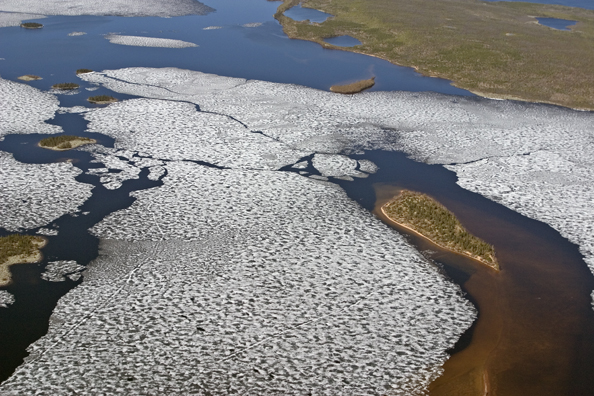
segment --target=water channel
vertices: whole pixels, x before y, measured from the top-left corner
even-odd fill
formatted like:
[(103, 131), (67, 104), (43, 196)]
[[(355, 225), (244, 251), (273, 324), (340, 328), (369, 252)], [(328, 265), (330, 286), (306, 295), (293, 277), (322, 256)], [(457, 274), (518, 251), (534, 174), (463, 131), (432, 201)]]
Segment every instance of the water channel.
[[(495, 245), (502, 269), (499, 274), (470, 260), (444, 251), (413, 235), (407, 237), (465, 291), (479, 310), (479, 319), (462, 337), (445, 366), (445, 374), (431, 386), (432, 395), (461, 394), (461, 390), (479, 386), (485, 378), (501, 395), (588, 395), (594, 387), (594, 315), (589, 294), (594, 288), (594, 280), (576, 247), (547, 225), (524, 217), (479, 195), (456, 186), (456, 175), (440, 166), (417, 163), (400, 153), (368, 152), (363, 155), (380, 166), (377, 174), (350, 182), (333, 180), (343, 187), (350, 197), (381, 218), (378, 208), (402, 188), (425, 192), (436, 198), (454, 212), (471, 232)], [(411, 69), (399, 67), (378, 59), (342, 51), (327, 50), (314, 43), (287, 39), (272, 16), (278, 4), (261, 0), (247, 0), (241, 3), (221, 0), (207, 3), (218, 11), (207, 16), (171, 18), (55, 17), (38, 20), (46, 26), (38, 32), (17, 28), (2, 28), (0, 75), (13, 80), (24, 74), (37, 74), (45, 79), (29, 83), (43, 90), (58, 82), (77, 81), (73, 71), (83, 67), (97, 70), (136, 66), (177, 67), (230, 76), (304, 85), (325, 90), (335, 83), (376, 76), (375, 90), (432, 91), (458, 95), (471, 95), (444, 80), (420, 76)], [(11, 309), (0, 309), (0, 381), (6, 379), (26, 356), (26, 347), (47, 332), (49, 317), (59, 298), (81, 281), (53, 283), (39, 279), (45, 264), (52, 260), (75, 260), (84, 266), (97, 256), (98, 240), (86, 231), (108, 214), (133, 204), (130, 191), (156, 187), (161, 181), (149, 181), (146, 169), (138, 179), (126, 181), (118, 190), (107, 190), (100, 184), (97, 176), (81, 175), (76, 180), (94, 185), (93, 196), (79, 209), (89, 214), (77, 216), (66, 215), (55, 221), (61, 233), (50, 237), (43, 263), (12, 266), (14, 283), (5, 288), (17, 298)], [(90, 154), (81, 151), (53, 152), (35, 147), (41, 135), (9, 135), (0, 144), (0, 149), (14, 154), (17, 160), (28, 163), (46, 163), (70, 158), (83, 172), (92, 167)], [(182, 49), (127, 47), (109, 43), (103, 35), (111, 32), (178, 39), (198, 43), (199, 47)], [(66, 133), (96, 138), (104, 146), (113, 146), (113, 138), (85, 132), (86, 122), (77, 114), (57, 115), (52, 123), (62, 126)], [(89, 106), (84, 89), (92, 86), (82, 82), (81, 94), (59, 96), (62, 106)], [(91, 94), (110, 94), (121, 99), (131, 98), (100, 89)], [(261, 21), (261, 26), (248, 28), (241, 25)], [(83, 36), (67, 36), (71, 31), (85, 31)], [(217, 29), (202, 30), (210, 26), (221, 26)]]

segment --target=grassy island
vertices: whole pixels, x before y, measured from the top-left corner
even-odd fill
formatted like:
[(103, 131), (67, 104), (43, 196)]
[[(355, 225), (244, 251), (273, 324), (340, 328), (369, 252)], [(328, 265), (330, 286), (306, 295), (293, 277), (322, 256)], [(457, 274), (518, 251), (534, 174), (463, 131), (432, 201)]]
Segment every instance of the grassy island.
[(47, 241), (46, 239), (38, 236), (34, 236), (17, 234), (13, 234), (5, 237), (0, 237), (0, 287), (8, 285), (11, 281), (11, 274), (9, 268), (10, 265), (22, 263), (33, 263), (38, 262), (42, 259), (42, 255), (39, 249), (46, 245)]
[(382, 211), (390, 220), (419, 234), (441, 247), (477, 260), (499, 271), (499, 265), (495, 256), (494, 247), (469, 233), (462, 225), (452, 212), (430, 197), (424, 194), (407, 190), (403, 190), (402, 192), (382, 207)]
[(68, 135), (61, 135), (59, 136), (54, 136), (43, 139), (38, 143), (40, 147), (52, 150), (60, 151), (64, 151), (78, 147), (87, 144), (93, 144), (98, 142), (94, 139), (83, 137)]
[(39, 29), (43, 27), (43, 25), (39, 23), (31, 22), (27, 22), (25, 23), (21, 23), (21, 27), (29, 29)]
[(99, 104), (106, 104), (113, 103), (118, 101), (119, 100), (111, 96), (105, 95), (99, 95), (97, 96), (93, 96), (88, 98), (87, 100), (92, 103)]
[(344, 94), (353, 94), (361, 92), (374, 86), (375, 82), (375, 77), (372, 78), (355, 82), (350, 84), (342, 85), (334, 85), (330, 87), (330, 91), (332, 92)]
[[(288, 37), (314, 41), (325, 47), (324, 38), (345, 35), (349, 35), (361, 41), (361, 45), (339, 49), (375, 56), (399, 65), (413, 67), (422, 74), (451, 80), (456, 86), (486, 97), (505, 98), (556, 104), (573, 108), (594, 110), (594, 86), (583, 81), (594, 81), (594, 10), (567, 7), (558, 5), (500, 1), (456, 0), (303, 0), (302, 6), (316, 9), (334, 16), (321, 23), (309, 23), (305, 21), (296, 21), (284, 15), (284, 11), (301, 1), (285, 0), (279, 7), (275, 15)], [(536, 17), (549, 17), (578, 21), (567, 31), (558, 30), (538, 24)]]
[(77, 69), (76, 72), (77, 75), (82, 74), (93, 72), (93, 70), (84, 68), (80, 69)]
[(66, 90), (71, 90), (78, 89), (79, 87), (79, 85), (75, 83), (58, 83), (58, 84), (51, 85), (53, 89)]

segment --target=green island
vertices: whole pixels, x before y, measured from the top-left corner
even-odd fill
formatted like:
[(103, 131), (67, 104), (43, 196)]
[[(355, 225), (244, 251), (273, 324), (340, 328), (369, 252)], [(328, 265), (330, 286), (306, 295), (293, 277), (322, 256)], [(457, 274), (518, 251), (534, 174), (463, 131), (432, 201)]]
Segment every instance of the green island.
[(9, 268), (10, 265), (22, 263), (34, 263), (38, 262), (42, 259), (42, 255), (39, 249), (45, 246), (48, 242), (45, 238), (38, 236), (16, 234), (12, 234), (4, 237), (0, 237), (0, 288), (11, 283), (11, 274)]
[(25, 75), (17, 77), (17, 79), (25, 81), (30, 81), (39, 80), (43, 79), (39, 76), (35, 75), (32, 75), (28, 74), (30, 75)]
[(353, 83), (344, 85), (334, 85), (330, 87), (330, 91), (332, 92), (344, 94), (353, 94), (361, 92), (372, 87), (375, 83), (375, 77), (371, 77), (373, 78), (357, 81)]
[(53, 89), (66, 90), (71, 90), (78, 89), (79, 87), (79, 85), (75, 83), (58, 83), (58, 84), (51, 85)]
[[(422, 74), (452, 80), (454, 85), (485, 97), (511, 99), (554, 104), (579, 109), (594, 110), (594, 85), (583, 82), (594, 80), (594, 10), (590, 10), (556, 5), (504, 1), (490, 2), (475, 0), (304, 0), (301, 6), (319, 10), (334, 15), (323, 23), (298, 22), (282, 14), (289, 8), (298, 4), (300, 0), (284, 0), (275, 15), (289, 37), (313, 41), (325, 47), (361, 53), (378, 57), (399, 65), (413, 67)], [(557, 30), (539, 24), (536, 17), (548, 17), (578, 21), (567, 31)], [(325, 43), (322, 39), (348, 34), (363, 43), (355, 47), (338, 47)]]
[(57, 151), (64, 151), (68, 150), (87, 144), (93, 144), (98, 142), (94, 139), (83, 137), (68, 135), (61, 135), (59, 136), (54, 136), (43, 139), (38, 143), (39, 147)]
[(106, 104), (113, 103), (118, 101), (119, 100), (111, 96), (105, 95), (99, 95), (97, 96), (93, 96), (88, 98), (87, 100), (92, 103), (99, 104)]
[(84, 68), (80, 68), (82, 69), (77, 69), (76, 71), (76, 75), (88, 73), (93, 72), (93, 70)]
[(21, 23), (20, 26), (24, 28), (31, 29), (39, 29), (43, 27), (43, 25), (39, 23), (31, 22), (27, 22), (25, 23)]
[(404, 190), (381, 208), (382, 212), (392, 221), (419, 234), (439, 246), (446, 249), (479, 261), (499, 271), (499, 265), (495, 255), (494, 247), (469, 233), (462, 225), (455, 215), (437, 201), (425, 194)]

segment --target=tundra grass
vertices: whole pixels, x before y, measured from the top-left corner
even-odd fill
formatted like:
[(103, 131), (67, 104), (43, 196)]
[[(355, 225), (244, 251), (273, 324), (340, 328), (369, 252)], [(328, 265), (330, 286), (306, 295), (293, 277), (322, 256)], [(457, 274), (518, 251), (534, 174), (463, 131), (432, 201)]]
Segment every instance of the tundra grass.
[(495, 256), (495, 251), (493, 246), (471, 234), (465, 229), (453, 213), (432, 198), (424, 194), (407, 190), (403, 190), (400, 194), (382, 207), (384, 214), (394, 221), (422, 235), (438, 245), (447, 249), (467, 256), (482, 262), (498, 270), (499, 266)]
[(79, 87), (79, 85), (75, 83), (58, 83), (58, 84), (51, 85), (53, 89), (66, 90), (71, 90), (78, 89)]
[(101, 104), (117, 102), (118, 100), (115, 98), (111, 96), (105, 95), (96, 95), (98, 96), (93, 96), (88, 98), (87, 100), (92, 103)]
[(375, 82), (374, 83), (375, 77), (371, 77), (373, 78), (358, 81), (350, 84), (342, 85), (334, 85), (330, 87), (330, 91), (332, 92), (344, 94), (353, 94), (361, 92), (374, 86)]
[(39, 23), (31, 22), (27, 22), (25, 23), (21, 23), (21, 27), (29, 29), (39, 29), (43, 27), (43, 25)]
[[(474, 0), (305, 0), (302, 5), (335, 15), (322, 23), (297, 22), (283, 15), (283, 11), (298, 3), (294, 0), (287, 0), (279, 6), (276, 16), (289, 37), (314, 41), (325, 47), (362, 53), (379, 57), (400, 65), (413, 67), (422, 74), (450, 79), (456, 86), (487, 97), (515, 99), (556, 104), (573, 108), (594, 110), (594, 65), (594, 11), (555, 5), (508, 2), (489, 2)], [(567, 31), (557, 30), (538, 24), (536, 17), (551, 17), (578, 21)], [(356, 48), (333, 47), (322, 39), (348, 34), (363, 42)]]
[(62, 151), (67, 150), (86, 144), (96, 143), (96, 140), (84, 137), (75, 136), (69, 135), (62, 135), (58, 136), (54, 136), (43, 139), (39, 142), (39, 146), (45, 148)]

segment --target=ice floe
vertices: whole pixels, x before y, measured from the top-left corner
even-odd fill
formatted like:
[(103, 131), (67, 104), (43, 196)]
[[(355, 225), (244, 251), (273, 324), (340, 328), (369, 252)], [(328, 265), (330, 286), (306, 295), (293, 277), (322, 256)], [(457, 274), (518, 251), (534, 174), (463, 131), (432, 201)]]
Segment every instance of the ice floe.
[(180, 40), (160, 38), (139, 36), (133, 36), (114, 34), (109, 34), (104, 37), (114, 44), (133, 46), (148, 47), (171, 48), (179, 48), (198, 47), (197, 44)]
[(421, 392), (429, 381), (439, 375), (446, 353), (476, 316), (473, 308), (461, 295), (459, 288), (448, 281), (399, 235), (349, 199), (338, 186), (304, 178), (295, 173), (213, 168), (185, 161), (169, 161), (163, 187), (132, 193), (137, 199), (130, 208), (112, 214), (92, 229), (102, 239), (100, 254), (85, 273), (85, 282), (62, 298), (52, 316), (49, 333), (31, 346), (25, 363), (0, 388), (1, 393), (60, 393), (67, 389), (73, 392), (151, 394), (157, 388), (160, 394), (345, 394), (383, 394), (410, 395)]
[(16, 161), (11, 154), (0, 151), (0, 214), (0, 226), (10, 231), (15, 231), (43, 226), (68, 213), (74, 213), (91, 195), (92, 185), (78, 182), (74, 179), (82, 172), (70, 163), (66, 162), (43, 164), (26, 164)]
[(10, 305), (14, 304), (15, 300), (14, 296), (9, 292), (5, 290), (0, 290), (0, 308), (8, 308)]
[(2, 97), (2, 111), (0, 111), (0, 138), (7, 134), (41, 133), (46, 134), (58, 133), (62, 132), (61, 127), (45, 123), (46, 120), (52, 119), (59, 107), (59, 101), (54, 95), (44, 92), (25, 84), (5, 80), (0, 78), (0, 97)]
[[(579, 247), (594, 272), (594, 234), (590, 225), (594, 223), (594, 190), (585, 186), (594, 185), (594, 115), (590, 112), (581, 112), (552, 106), (472, 98), (454, 97), (439, 94), (399, 92), (374, 92), (343, 96), (298, 86), (222, 77), (184, 70), (136, 68), (98, 73), (84, 77), (89, 81), (99, 83), (119, 92), (160, 99), (188, 101), (199, 105), (201, 110), (232, 116), (250, 128), (304, 152), (316, 152), (342, 154), (351, 150), (381, 149), (406, 151), (419, 161), (446, 165), (459, 174), (461, 185), (501, 203), (530, 217), (546, 222)], [(518, 182), (516, 175), (522, 175), (522, 183)]]
[[(5, 27), (15, 26), (19, 26), (23, 21), (33, 19), (38, 19), (45, 18), (44, 15), (28, 13), (10, 12), (0, 12), (0, 28)], [(0, 1), (0, 10), (2, 7)]]
[(69, 260), (65, 260), (63, 261), (56, 261), (50, 262), (46, 265), (45, 270), (41, 275), (41, 278), (47, 281), (54, 282), (61, 282), (66, 281), (67, 278), (73, 281), (77, 281), (81, 276), (80, 272), (86, 268), (75, 261)]
[(99, 1), (77, 0), (46, 0), (42, 1), (34, 0), (0, 0), (0, 11), (19, 13), (31, 13), (47, 15), (111, 15), (132, 17), (133, 16), (150, 16), (169, 17), (187, 15), (203, 15), (213, 11), (213, 9), (195, 0), (170, 0), (166, 1), (156, 0), (105, 0)]
[(85, 35), (88, 33), (79, 31), (75, 31), (70, 33), (69, 32), (68, 36), (80, 36)]

